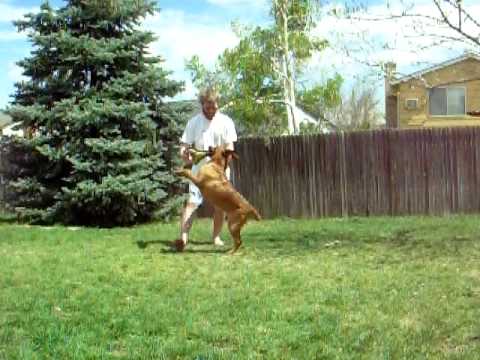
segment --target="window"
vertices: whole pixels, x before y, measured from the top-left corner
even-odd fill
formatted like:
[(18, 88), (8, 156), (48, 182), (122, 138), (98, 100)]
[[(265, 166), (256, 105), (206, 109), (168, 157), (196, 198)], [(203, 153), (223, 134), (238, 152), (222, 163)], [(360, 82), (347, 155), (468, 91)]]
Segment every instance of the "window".
[(416, 110), (418, 107), (418, 99), (406, 99), (405, 105), (407, 110)]
[(461, 87), (438, 87), (430, 89), (429, 94), (429, 107), (430, 115), (437, 115), (441, 116), (450, 115), (465, 115), (465, 88)]

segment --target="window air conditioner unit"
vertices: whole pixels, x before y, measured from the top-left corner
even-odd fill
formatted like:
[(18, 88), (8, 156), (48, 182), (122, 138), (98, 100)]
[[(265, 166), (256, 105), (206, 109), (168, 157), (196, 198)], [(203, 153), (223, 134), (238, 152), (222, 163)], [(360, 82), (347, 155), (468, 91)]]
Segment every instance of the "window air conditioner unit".
[(406, 99), (405, 106), (406, 109), (409, 110), (414, 110), (418, 109), (418, 99)]

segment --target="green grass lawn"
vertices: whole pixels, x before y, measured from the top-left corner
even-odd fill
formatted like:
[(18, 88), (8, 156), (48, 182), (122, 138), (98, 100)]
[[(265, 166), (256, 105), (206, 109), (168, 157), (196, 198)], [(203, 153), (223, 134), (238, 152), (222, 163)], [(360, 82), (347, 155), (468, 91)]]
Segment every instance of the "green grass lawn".
[[(289, 219), (248, 223), (244, 230), (244, 246), (238, 256), (229, 256), (209, 243), (211, 223), (205, 220), (195, 222), (190, 243), (185, 253), (172, 253), (167, 244), (177, 236), (178, 224), (157, 224), (121, 229), (81, 229), (30, 227), (6, 222), (0, 225), (0, 359), (366, 359), (480, 359), (480, 218), (475, 216), (456, 216), (441, 218), (371, 218), (331, 219), (310, 221)], [(222, 237), (231, 245), (227, 233)]]

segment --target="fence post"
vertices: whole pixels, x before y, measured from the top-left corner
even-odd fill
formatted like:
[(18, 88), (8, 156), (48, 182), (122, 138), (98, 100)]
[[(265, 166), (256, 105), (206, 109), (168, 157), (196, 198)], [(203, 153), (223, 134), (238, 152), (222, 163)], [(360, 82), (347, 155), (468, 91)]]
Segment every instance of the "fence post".
[(340, 135), (340, 163), (341, 175), (340, 173), (341, 189), (342, 215), (342, 217), (348, 217), (348, 211), (346, 202), (347, 196), (346, 192), (347, 192), (346, 168), (346, 151), (345, 132), (341, 130)]

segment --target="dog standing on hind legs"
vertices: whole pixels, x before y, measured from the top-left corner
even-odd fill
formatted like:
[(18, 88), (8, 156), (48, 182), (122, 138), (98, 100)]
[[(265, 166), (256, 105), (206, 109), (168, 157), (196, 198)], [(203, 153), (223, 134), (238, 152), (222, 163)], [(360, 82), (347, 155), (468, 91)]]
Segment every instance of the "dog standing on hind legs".
[(189, 179), (197, 186), (204, 197), (215, 206), (223, 210), (227, 214), (228, 228), (234, 242), (233, 248), (231, 249), (230, 254), (234, 254), (242, 244), (241, 237), (241, 229), (246, 223), (248, 219), (252, 218), (261, 221), (261, 217), (257, 210), (237, 191), (236, 191), (224, 173), (229, 161), (232, 157), (238, 160), (238, 156), (235, 151), (227, 149), (223, 146), (219, 146), (209, 150), (209, 155), (212, 159), (200, 168), (199, 172), (195, 176), (189, 169), (182, 169), (175, 172), (178, 175)]

